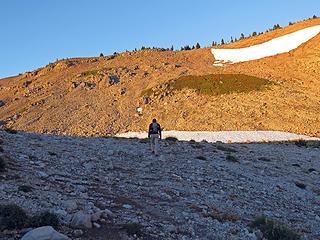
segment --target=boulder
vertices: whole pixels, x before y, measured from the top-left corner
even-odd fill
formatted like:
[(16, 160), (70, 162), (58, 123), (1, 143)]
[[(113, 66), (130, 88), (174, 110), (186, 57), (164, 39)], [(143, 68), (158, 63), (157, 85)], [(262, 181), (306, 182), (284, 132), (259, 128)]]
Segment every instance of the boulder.
[(69, 211), (72, 211), (77, 209), (78, 207), (77, 202), (74, 200), (68, 200), (64, 202), (63, 203), (63, 207)]
[(101, 228), (101, 225), (95, 222), (94, 221), (93, 226), (96, 228)]
[(73, 227), (85, 228), (89, 229), (92, 228), (91, 215), (87, 214), (82, 211), (78, 211), (78, 212), (74, 214), (70, 224)]
[(96, 221), (100, 220), (101, 217), (103, 213), (104, 212), (100, 210), (98, 211), (97, 212), (93, 214), (91, 219), (92, 221)]
[(44, 172), (40, 171), (39, 171), (36, 173), (38, 177), (39, 176), (41, 178), (47, 178), (49, 175)]
[(103, 212), (103, 217), (106, 218), (110, 217), (114, 217), (114, 213), (108, 209), (105, 209)]
[(32, 230), (25, 234), (22, 238), (22, 240), (72, 240), (65, 235), (64, 235), (56, 231), (50, 226), (44, 226)]

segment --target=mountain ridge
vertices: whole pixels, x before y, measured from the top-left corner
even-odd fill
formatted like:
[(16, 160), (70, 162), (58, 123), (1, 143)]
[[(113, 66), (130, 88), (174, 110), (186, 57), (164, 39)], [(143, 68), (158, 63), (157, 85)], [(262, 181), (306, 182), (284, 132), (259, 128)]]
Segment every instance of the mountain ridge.
[[(244, 62), (222, 67), (213, 66), (214, 58), (209, 47), (187, 51), (164, 51), (160, 49), (141, 50), (136, 52), (128, 52), (101, 57), (63, 59), (29, 73), (0, 80), (1, 105), (0, 110), (0, 123), (4, 126), (31, 132), (88, 136), (113, 135), (117, 133), (129, 131), (143, 131), (154, 116), (166, 130), (205, 130), (212, 131), (235, 130), (278, 130), (320, 137), (319, 124), (320, 117), (318, 113), (320, 99), (317, 95), (319, 88), (320, 61), (318, 44), (320, 36), (318, 35), (290, 52), (248, 62)], [(175, 92), (172, 96), (152, 96), (148, 100), (140, 94), (147, 88), (156, 88), (180, 76), (199, 76), (207, 74), (244, 74), (266, 79), (275, 83), (272, 87), (264, 91), (254, 91), (247, 93), (233, 93), (216, 96), (202, 95), (191, 89), (187, 89)], [(320, 19), (310, 19), (260, 35), (217, 47), (223, 48), (241, 47), (294, 31), (319, 24)], [(143, 112), (137, 112), (138, 107)]]

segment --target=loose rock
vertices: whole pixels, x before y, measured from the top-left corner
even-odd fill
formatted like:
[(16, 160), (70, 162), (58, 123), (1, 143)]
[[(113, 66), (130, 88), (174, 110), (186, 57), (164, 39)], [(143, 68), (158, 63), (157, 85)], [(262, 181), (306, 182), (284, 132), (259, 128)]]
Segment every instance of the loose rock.
[(50, 226), (43, 226), (45, 227), (40, 227), (33, 230), (32, 230), (23, 236), (22, 240), (72, 240), (65, 235), (64, 235), (56, 231)]

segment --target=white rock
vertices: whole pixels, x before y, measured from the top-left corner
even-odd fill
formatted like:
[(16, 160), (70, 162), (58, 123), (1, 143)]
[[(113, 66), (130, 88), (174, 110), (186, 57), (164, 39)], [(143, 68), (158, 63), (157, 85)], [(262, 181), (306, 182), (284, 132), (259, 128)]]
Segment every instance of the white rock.
[(41, 178), (47, 178), (48, 176), (49, 175), (41, 171), (38, 171), (37, 173), (37, 177), (38, 176)]
[(67, 212), (63, 210), (59, 209), (60, 210), (55, 211), (56, 214), (63, 217), (67, 216)]
[(132, 206), (128, 204), (124, 204), (123, 207), (127, 209), (132, 209)]
[(68, 200), (64, 202), (63, 201), (63, 205), (67, 210), (72, 211), (77, 209), (78, 207), (77, 202), (74, 200)]
[(87, 214), (82, 211), (78, 211), (78, 212), (74, 214), (70, 224), (73, 227), (88, 228), (88, 229), (92, 228), (91, 215)]
[(73, 236), (78, 237), (82, 236), (84, 232), (82, 231), (84, 230), (78, 229), (77, 229), (73, 231)]
[(73, 215), (72, 214), (68, 214), (64, 217), (63, 221), (68, 224), (70, 223), (73, 217)]
[(104, 209), (103, 212), (103, 216), (106, 217), (110, 216), (113, 217), (114, 215), (114, 213), (108, 209)]
[(167, 230), (169, 230), (167, 231), (173, 233), (177, 232), (177, 228), (173, 225), (169, 225)]
[(64, 235), (56, 231), (50, 226), (43, 226), (45, 227), (40, 227), (33, 230), (32, 230), (23, 236), (22, 240), (72, 240), (65, 235)]
[(86, 191), (86, 187), (82, 185), (78, 185), (77, 188), (80, 192), (85, 192)]
[(92, 217), (91, 220), (93, 221), (97, 221), (101, 218), (103, 211), (99, 210), (101, 211), (98, 211), (91, 216)]
[(93, 226), (96, 228), (101, 228), (101, 225), (95, 222), (94, 221)]

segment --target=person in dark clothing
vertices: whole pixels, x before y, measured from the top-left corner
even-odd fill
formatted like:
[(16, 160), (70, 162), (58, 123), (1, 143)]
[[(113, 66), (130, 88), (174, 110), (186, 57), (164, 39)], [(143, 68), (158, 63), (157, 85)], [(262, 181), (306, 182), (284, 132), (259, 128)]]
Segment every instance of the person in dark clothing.
[(159, 137), (161, 140), (161, 128), (159, 123), (157, 123), (156, 119), (153, 119), (152, 123), (149, 126), (148, 137), (150, 140), (151, 147), (152, 153), (155, 153), (157, 157), (158, 156), (159, 148), (159, 141), (158, 143)]

